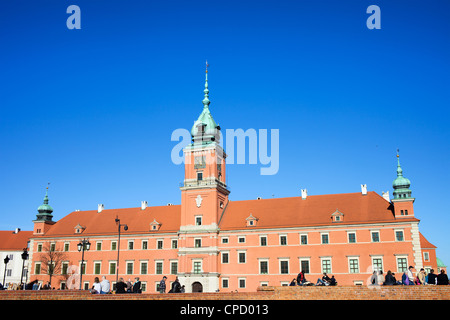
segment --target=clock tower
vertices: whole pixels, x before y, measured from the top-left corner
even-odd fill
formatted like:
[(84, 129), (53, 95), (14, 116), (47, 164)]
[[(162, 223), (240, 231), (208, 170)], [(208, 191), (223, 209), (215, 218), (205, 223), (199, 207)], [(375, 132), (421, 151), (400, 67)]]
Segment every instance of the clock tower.
[(187, 292), (201, 291), (206, 292), (215, 292), (219, 287), (219, 275), (218, 224), (228, 202), (229, 191), (226, 184), (225, 161), (226, 155), (220, 144), (220, 126), (216, 124), (209, 110), (208, 69), (206, 68), (205, 84), (203, 104), (203, 110), (191, 129), (192, 143), (184, 148), (185, 170), (184, 182), (181, 187), (181, 220), (178, 245), (179, 265), (178, 276), (181, 283), (185, 285)]

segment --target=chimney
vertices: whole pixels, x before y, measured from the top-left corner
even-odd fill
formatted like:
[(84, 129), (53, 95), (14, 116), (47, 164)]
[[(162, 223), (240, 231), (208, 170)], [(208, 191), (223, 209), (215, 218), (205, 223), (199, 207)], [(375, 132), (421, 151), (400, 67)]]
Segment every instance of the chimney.
[(148, 202), (146, 201), (141, 201), (141, 210), (145, 210), (148, 206)]
[(362, 183), (361, 188), (362, 195), (367, 195), (367, 184), (363, 184)]
[(389, 191), (383, 192), (385, 191), (382, 191), (382, 195), (385, 200), (389, 202), (390, 202), (390, 200)]
[(102, 212), (104, 209), (104, 204), (98, 204), (98, 213)]
[(302, 200), (305, 200), (307, 197), (307, 189), (301, 189), (301, 192)]

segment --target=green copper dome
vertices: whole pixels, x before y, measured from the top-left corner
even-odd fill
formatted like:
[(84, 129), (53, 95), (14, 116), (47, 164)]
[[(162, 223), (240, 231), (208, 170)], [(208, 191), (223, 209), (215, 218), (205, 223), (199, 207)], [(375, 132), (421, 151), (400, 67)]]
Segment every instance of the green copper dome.
[(53, 216), (51, 213), (53, 212), (53, 208), (47, 203), (49, 203), (48, 194), (48, 188), (47, 188), (43, 203), (43, 204), (38, 207), (38, 209), (37, 220), (44, 221), (51, 221)]
[(394, 190), (393, 194), (395, 199), (402, 198), (411, 198), (411, 190), (409, 189), (411, 184), (409, 179), (408, 179), (403, 176), (403, 172), (399, 161), (399, 156), (397, 153), (397, 158), (398, 162), (397, 167), (397, 177), (393, 182), (393, 186)]
[(219, 142), (219, 135), (220, 127), (215, 122), (209, 109), (210, 102), (209, 98), (208, 81), (208, 70), (206, 69), (205, 85), (204, 94), (204, 98), (202, 102), (204, 106), (202, 112), (198, 118), (194, 123), (191, 130), (192, 141), (196, 144), (200, 143), (205, 144), (209, 143), (213, 141)]

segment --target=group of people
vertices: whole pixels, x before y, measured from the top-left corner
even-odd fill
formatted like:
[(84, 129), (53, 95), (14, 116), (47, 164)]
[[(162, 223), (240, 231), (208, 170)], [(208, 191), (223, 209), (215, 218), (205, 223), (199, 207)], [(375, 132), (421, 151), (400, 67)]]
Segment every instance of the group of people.
[(425, 271), (422, 267), (420, 270), (415, 276), (413, 272), (414, 266), (410, 266), (402, 275), (401, 280), (397, 280), (394, 273), (389, 270), (385, 277), (382, 271), (374, 271), (370, 279), (370, 284), (373, 285), (449, 285), (449, 280), (447, 275), (443, 269), (441, 271), (437, 276), (432, 268), (427, 275)]
[[(328, 273), (323, 273), (323, 274), (322, 278), (318, 278), (316, 284), (314, 285), (318, 286), (336, 286), (337, 282), (333, 274), (331, 278), (326, 274)], [(297, 276), (297, 278), (294, 278), (289, 285), (290, 286), (310, 286), (314, 284), (306, 280), (304, 271), (302, 270)]]
[[(136, 277), (133, 284), (130, 279), (125, 283), (123, 278), (119, 278), (118, 282), (116, 284), (116, 288), (114, 293), (118, 294), (131, 293), (142, 293), (141, 284), (139, 277)], [(109, 280), (108, 281), (104, 275), (101, 282), (100, 282), (98, 277), (95, 277), (93, 287), (89, 290), (93, 294), (108, 294), (112, 293), (111, 286)]]
[[(184, 293), (185, 291), (185, 286), (180, 284), (180, 283), (177, 276), (174, 282), (172, 282), (172, 284), (171, 289), (167, 292), (170, 293)], [(161, 281), (160, 280), (159, 288), (159, 292), (162, 293), (166, 293), (166, 283), (167, 277), (165, 276), (164, 275)]]

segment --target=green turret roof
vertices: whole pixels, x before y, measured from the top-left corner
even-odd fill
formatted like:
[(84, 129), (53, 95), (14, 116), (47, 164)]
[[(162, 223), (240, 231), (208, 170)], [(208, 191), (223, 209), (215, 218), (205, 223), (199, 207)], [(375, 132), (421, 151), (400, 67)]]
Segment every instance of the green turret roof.
[(213, 141), (219, 142), (219, 135), (220, 127), (215, 122), (209, 109), (210, 102), (209, 98), (208, 79), (208, 64), (206, 64), (205, 89), (204, 88), (203, 110), (196, 121), (194, 123), (191, 130), (191, 134), (194, 144), (200, 143), (205, 144), (209, 143)]
[(397, 177), (393, 182), (393, 186), (394, 190), (393, 195), (394, 195), (394, 199), (403, 198), (411, 198), (410, 182), (411, 181), (403, 176), (403, 171), (400, 165), (399, 156), (398, 152), (397, 154)]
[(43, 202), (43, 204), (39, 206), (37, 212), (38, 210), (37, 219), (39, 221), (51, 221), (53, 216), (52, 214), (53, 210), (53, 208), (47, 203), (49, 203), (48, 194), (48, 187), (47, 187), (45, 196)]

